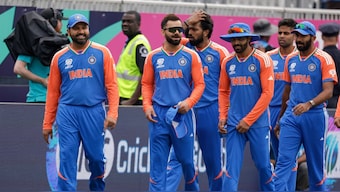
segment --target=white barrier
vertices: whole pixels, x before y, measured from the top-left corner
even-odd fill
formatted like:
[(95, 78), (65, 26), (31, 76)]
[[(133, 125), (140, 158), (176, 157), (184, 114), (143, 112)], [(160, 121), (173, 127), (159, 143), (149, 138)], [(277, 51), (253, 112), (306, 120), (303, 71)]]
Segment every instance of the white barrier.
[[(212, 15), (234, 16), (267, 17), (283, 18), (304, 19), (339, 20), (340, 18), (340, 10), (313, 9), (314, 6), (319, 7), (318, 1), (304, 0), (241, 0), (221, 0), (217, 1), (209, 0), (198, 0), (190, 2), (182, 2), (182, 0), (173, 1), (155, 0), (151, 1), (147, 0), (0, 0), (0, 5), (13, 6), (32, 6), (40, 8), (44, 8), (51, 7), (61, 9), (74, 9), (81, 10), (104, 11), (121, 11), (134, 10), (146, 13), (165, 13), (188, 14), (197, 9), (203, 9)], [(295, 7), (303, 7), (303, 6), (307, 8), (292, 8)]]

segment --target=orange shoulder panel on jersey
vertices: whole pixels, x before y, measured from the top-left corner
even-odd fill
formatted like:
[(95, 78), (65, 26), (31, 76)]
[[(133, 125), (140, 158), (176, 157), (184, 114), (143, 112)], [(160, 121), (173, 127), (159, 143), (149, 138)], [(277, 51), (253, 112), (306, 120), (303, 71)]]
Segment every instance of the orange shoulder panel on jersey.
[(317, 49), (315, 53), (315, 56), (319, 59), (321, 63), (322, 79), (322, 80), (331, 79), (334, 81), (334, 84), (337, 84), (338, 79), (336, 71), (335, 63), (332, 57), (326, 52), (319, 49)]
[(293, 57), (299, 54), (299, 52), (297, 51), (294, 52), (288, 55), (285, 61), (284, 67), (283, 78), (284, 81), (290, 83), (291, 81), (289, 72), (288, 67), (289, 60)]
[(151, 51), (146, 57), (143, 71), (142, 80), (141, 85), (142, 83), (142, 91), (143, 103), (143, 107), (144, 111), (145, 111), (151, 107), (152, 107), (152, 98), (154, 91), (154, 72), (152, 60), (153, 55), (161, 51), (161, 47)]
[(275, 49), (268, 51), (265, 53), (268, 54), (270, 56), (274, 54), (280, 53), (279, 52), (279, 48), (275, 48)]
[(44, 116), (43, 125), (43, 129), (51, 129), (56, 117), (56, 114), (58, 106), (58, 101), (60, 96), (61, 76), (60, 71), (58, 67), (58, 63), (59, 57), (69, 50), (69, 49), (68, 45), (61, 50), (56, 53), (52, 59), (50, 67), (50, 70), (48, 82), (48, 86), (46, 98), (46, 102)]
[(212, 49), (213, 49), (219, 52), (220, 56), (221, 56), (220, 59), (220, 63), (222, 63), (223, 59), (228, 56), (229, 56), (230, 53), (229, 52), (225, 47), (221, 46), (221, 45), (214, 42), (213, 41), (211, 45)]
[(116, 73), (115, 68), (115, 62), (109, 49), (106, 47), (100, 44), (93, 42), (92, 43), (92, 47), (101, 50), (103, 53), (104, 59), (103, 57), (104, 76), (105, 86), (106, 88), (108, 101), (109, 109), (107, 113), (107, 116), (117, 119), (118, 117), (119, 96), (118, 89), (118, 85)]
[(227, 73), (226, 64), (228, 61), (235, 57), (235, 53), (230, 54), (230, 55), (223, 59), (221, 66), (221, 69), (219, 83), (219, 92), (218, 96), (219, 110), (219, 119), (222, 120), (226, 120), (228, 116), (228, 111), (230, 104), (230, 81)]
[(183, 51), (185, 51), (191, 54), (192, 58), (192, 62), (191, 67), (192, 67), (191, 72), (194, 88), (192, 91), (191, 95), (185, 100), (188, 104), (191, 109), (197, 102), (198, 102), (202, 95), (204, 91), (205, 86), (204, 77), (203, 73), (201, 60), (198, 54), (194, 51), (186, 47), (183, 47)]
[(272, 62), (272, 60), (267, 53), (265, 53), (257, 49), (254, 52), (253, 56), (260, 61), (261, 69), (264, 67), (265, 68), (271, 68), (273, 67)]
[(268, 107), (274, 93), (274, 77), (273, 62), (269, 55), (259, 50), (255, 50), (254, 54), (253, 55), (255, 58), (259, 60), (261, 68), (260, 71), (260, 76), (261, 86), (262, 92), (260, 97), (253, 108), (252, 109), (246, 116), (243, 120), (250, 126), (259, 118)]
[(185, 45), (189, 42), (189, 39), (188, 38), (182, 37), (180, 43), (180, 44)]

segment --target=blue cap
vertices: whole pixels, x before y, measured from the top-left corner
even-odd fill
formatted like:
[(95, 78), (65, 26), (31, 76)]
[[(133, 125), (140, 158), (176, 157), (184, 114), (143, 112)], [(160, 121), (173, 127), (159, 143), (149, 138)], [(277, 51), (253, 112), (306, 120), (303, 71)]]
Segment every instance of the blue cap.
[(80, 14), (75, 14), (71, 16), (70, 16), (68, 20), (67, 28), (71, 28), (73, 27), (78, 23), (83, 22), (81, 23), (86, 23), (88, 26), (89, 24), (88, 20), (84, 15)]
[(310, 22), (308, 21), (303, 21), (303, 22), (296, 24), (296, 25), (293, 31), (292, 31), (293, 33), (297, 32), (301, 34), (302, 35), (310, 35), (315, 36), (316, 34), (316, 30), (315, 26)]
[(322, 33), (322, 35), (327, 36), (338, 36), (339, 34), (340, 29), (340, 25), (337, 23), (326, 23), (321, 25), (320, 24), (319, 29)]
[(228, 34), (222, 35), (221, 34), (220, 38), (230, 43), (232, 38), (247, 37), (251, 37), (251, 42), (254, 41), (256, 41), (260, 39), (260, 36), (256, 34), (253, 34), (251, 33), (249, 25), (248, 25), (245, 23), (236, 23), (229, 26)]
[(183, 119), (183, 115), (178, 113), (178, 107), (170, 107), (166, 113), (166, 115), (165, 119), (166, 123), (170, 125), (174, 128), (177, 138), (181, 138), (185, 136), (186, 135), (188, 131)]

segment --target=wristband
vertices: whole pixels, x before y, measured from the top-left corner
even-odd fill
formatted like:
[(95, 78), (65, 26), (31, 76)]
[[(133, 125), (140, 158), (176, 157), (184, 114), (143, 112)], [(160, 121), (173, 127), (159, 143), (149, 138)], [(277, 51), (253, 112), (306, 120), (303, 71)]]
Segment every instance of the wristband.
[(315, 102), (313, 100), (309, 100), (309, 104), (310, 103), (312, 107), (315, 106)]

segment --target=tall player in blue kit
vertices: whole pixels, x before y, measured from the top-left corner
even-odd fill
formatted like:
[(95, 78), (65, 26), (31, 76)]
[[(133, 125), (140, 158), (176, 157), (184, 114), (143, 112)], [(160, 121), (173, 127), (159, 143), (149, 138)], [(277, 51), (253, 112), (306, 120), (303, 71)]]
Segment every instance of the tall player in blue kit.
[(183, 30), (181, 21), (175, 14), (169, 14), (164, 17), (161, 23), (162, 33), (165, 38), (163, 45), (149, 53), (146, 59), (142, 81), (142, 85), (143, 107), (146, 117), (149, 121), (150, 155), (150, 172), (149, 191), (166, 191), (166, 183), (167, 165), (170, 147), (173, 146), (177, 159), (182, 164), (185, 181), (185, 191), (199, 191), (197, 175), (193, 160), (194, 134), (194, 128), (195, 116), (192, 108), (202, 96), (205, 86), (200, 59), (196, 52), (180, 44)]
[(325, 102), (332, 97), (334, 83), (337, 83), (337, 76), (334, 62), (331, 56), (325, 52), (317, 48), (314, 44), (316, 37), (316, 30), (314, 25), (307, 21), (303, 21), (295, 26), (293, 31), (296, 35), (296, 44), (298, 51), (291, 54), (286, 58), (284, 73), (284, 79), (286, 83), (285, 89), (283, 94), (282, 107), (280, 114), (279, 128), (280, 126), (279, 141), (280, 139), (278, 158), (275, 170), (275, 189), (279, 191), (284, 191), (288, 189), (288, 181), (291, 169), (295, 166), (296, 156), (300, 148), (301, 143), (304, 146), (307, 160), (309, 181), (309, 190), (314, 191), (322, 191), (326, 190), (324, 182), (326, 178), (324, 166), (325, 158), (324, 150), (325, 142), (325, 136), (328, 125), (328, 115)]
[[(283, 75), (285, 60), (289, 54), (295, 51), (296, 49), (294, 45), (295, 36), (292, 32), (297, 22), (292, 19), (281, 19), (278, 24), (278, 38), (279, 48), (266, 52), (272, 58), (274, 66), (274, 74), (275, 78), (274, 89), (274, 95), (270, 103), (269, 107), (270, 111), (271, 133), (271, 148), (274, 158), (275, 162), (277, 161), (279, 141), (274, 131), (274, 129), (278, 121), (282, 103), (282, 95), (284, 90), (285, 84), (283, 77)], [(297, 171), (295, 167), (292, 170), (292, 174), (289, 179), (290, 185), (288, 183), (289, 191), (295, 191)]]
[(226, 146), (227, 150), (226, 173), (223, 184), (223, 191), (237, 191), (243, 160), (244, 147), (247, 141), (249, 141), (250, 150), (253, 160), (258, 171), (260, 190), (267, 191), (274, 191), (274, 186), (272, 179), (272, 174), (269, 155), (270, 139), (269, 111), (268, 107), (274, 91), (274, 79), (273, 64), (271, 58), (265, 53), (252, 47), (250, 43), (254, 41), (259, 40), (260, 36), (251, 33), (248, 25), (244, 23), (235, 23), (229, 27), (228, 34), (220, 36), (222, 39), (231, 43), (235, 52), (225, 58), (222, 64), (219, 85), (219, 110), (220, 114), (219, 121), (219, 131), (226, 134)]
[[(58, 174), (58, 191), (77, 191), (77, 163), (79, 146), (81, 141), (85, 152), (85, 155), (88, 160), (88, 166), (91, 173), (89, 180), (89, 189), (92, 191), (105, 191), (105, 186), (104, 175), (105, 167), (104, 144), (105, 128), (115, 128), (118, 116), (119, 96), (114, 61), (109, 49), (104, 46), (89, 40), (89, 21), (83, 14), (75, 14), (68, 18), (68, 35), (72, 38), (72, 43), (55, 54), (52, 60), (49, 80), (47, 92), (47, 97), (43, 127), (43, 136), (47, 144), (52, 135), (52, 125), (55, 120), (58, 127), (60, 152), (60, 168)], [(107, 99), (109, 106), (109, 110), (107, 113), (104, 105)]]
[[(205, 90), (200, 100), (194, 107), (196, 118), (196, 132), (200, 148), (201, 148), (208, 178), (209, 186), (210, 191), (222, 191), (222, 178), (223, 174), (222, 167), (221, 140), (217, 130), (218, 124), (218, 90), (220, 71), (222, 61), (229, 53), (224, 47), (210, 40), (211, 35), (213, 31), (213, 21), (210, 15), (201, 10), (194, 12), (184, 23), (187, 31), (186, 38), (182, 38), (182, 43), (197, 52), (201, 59), (204, 73)], [(173, 152), (171, 154), (168, 166), (167, 191), (176, 191), (182, 177), (182, 169)]]

